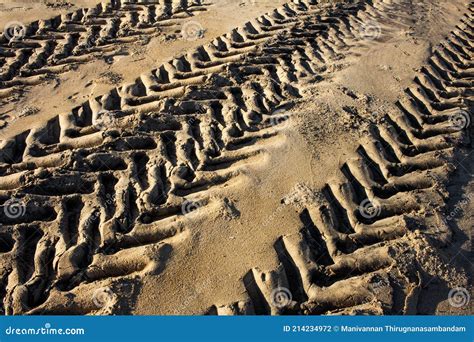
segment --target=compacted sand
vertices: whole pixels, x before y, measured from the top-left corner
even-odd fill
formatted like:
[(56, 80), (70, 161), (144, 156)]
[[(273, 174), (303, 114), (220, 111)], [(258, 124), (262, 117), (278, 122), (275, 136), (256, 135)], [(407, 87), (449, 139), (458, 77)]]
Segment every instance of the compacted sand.
[(474, 186), (472, 144), (474, 3), (464, 0), (371, 0), (285, 0), (27, 1), (0, 1), (0, 98), (0, 311), (5, 314), (375, 314), (470, 314)]

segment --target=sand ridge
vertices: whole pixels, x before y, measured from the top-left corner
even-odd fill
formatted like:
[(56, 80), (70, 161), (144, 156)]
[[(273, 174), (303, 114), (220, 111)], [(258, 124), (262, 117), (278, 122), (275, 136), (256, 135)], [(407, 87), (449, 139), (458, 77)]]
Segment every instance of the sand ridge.
[[(433, 277), (447, 286), (467, 286), (467, 275), (458, 267), (448, 272), (444, 252), (454, 239), (443, 217), (450, 177), (470, 148), (472, 7), (459, 5), (458, 25), (442, 43), (433, 48), (409, 88), (382, 111), (376, 98), (330, 83), (365, 57), (370, 49), (409, 26), (412, 9), (403, 1), (338, 1), (332, 2), (292, 1), (140, 75), (134, 82), (121, 85), (19, 134), (4, 138), (0, 147), (0, 174), (3, 312), (10, 314), (144, 314), (208, 313), (213, 314), (414, 314), (424, 305), (423, 288)], [(303, 111), (319, 110), (326, 104), (326, 122), (334, 122), (335, 132), (322, 127), (326, 135), (311, 136), (314, 119)], [(348, 119), (332, 116), (338, 103)], [(318, 141), (329, 150), (314, 151)], [(330, 139), (340, 144), (331, 153)], [(338, 98), (324, 100), (324, 91)], [(432, 302), (427, 310), (437, 310)]]

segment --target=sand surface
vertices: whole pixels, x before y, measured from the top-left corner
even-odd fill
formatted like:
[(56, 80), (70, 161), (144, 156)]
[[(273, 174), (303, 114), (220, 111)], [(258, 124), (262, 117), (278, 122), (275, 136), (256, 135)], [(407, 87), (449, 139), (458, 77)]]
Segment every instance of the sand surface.
[(0, 28), (19, 22), (14, 38), (3, 35), (0, 45), (0, 271), (1, 313), (9, 314), (133, 314), (138, 315), (215, 314), (359, 314), (382, 315), (415, 314), (472, 314), (470, 299), (472, 279), (473, 171), (472, 143), (474, 8), (470, 1), (406, 0), (338, 1), (213, 0), (107, 2), (89, 1), (0, 1)]

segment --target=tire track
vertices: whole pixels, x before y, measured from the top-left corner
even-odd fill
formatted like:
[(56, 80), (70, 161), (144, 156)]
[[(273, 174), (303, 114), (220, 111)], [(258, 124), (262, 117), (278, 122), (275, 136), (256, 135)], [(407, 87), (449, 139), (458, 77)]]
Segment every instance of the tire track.
[[(217, 205), (210, 199), (219, 184), (229, 183), (240, 174), (242, 164), (262, 161), (266, 145), (281, 142), (278, 124), (288, 118), (279, 116), (279, 110), (291, 105), (304, 87), (323, 75), (327, 67), (341, 60), (345, 54), (368, 43), (359, 34), (375, 21), (387, 28), (401, 20), (393, 14), (403, 10), (403, 1), (395, 3), (356, 1), (327, 4), (295, 0), (191, 52), (142, 75), (133, 83), (119, 87), (39, 126), (0, 143), (0, 207), (2, 270), (0, 292), (5, 293), (2, 310), (9, 314), (67, 313), (80, 314), (104, 310), (112, 312), (121, 306), (118, 299), (109, 293), (124, 279), (131, 282), (146, 275), (162, 272), (176, 245), (187, 239), (188, 208)], [(98, 308), (93, 299), (97, 287), (106, 295), (107, 308)], [(11, 198), (20, 204), (23, 215), (3, 215), (12, 208)], [(33, 262), (23, 265), (25, 252)], [(191, 218), (199, 221), (199, 209)]]
[(84, 8), (46, 20), (39, 20), (25, 26), (21, 25), (13, 26), (2, 34), (0, 40), (0, 89), (8, 89), (14, 87), (39, 84), (43, 81), (45, 76), (62, 73), (73, 69), (78, 64), (85, 63), (97, 58), (97, 54), (106, 59), (120, 52), (122, 46), (160, 35), (164, 29), (181, 26), (187, 18), (206, 9), (207, 5), (200, 0), (182, 1), (167, 0), (155, 1), (136, 0), (134, 1), (108, 0), (92, 8)]
[(471, 122), (473, 105), (472, 90), (473, 6), (471, 2), (468, 13), (445, 42), (434, 48), (432, 56), (422, 68), (402, 99), (397, 103), (399, 113), (386, 115), (384, 124), (372, 128), (370, 136), (362, 141), (354, 154), (342, 167), (339, 174), (322, 189), (320, 203), (308, 203), (301, 216), (303, 228), (291, 235), (279, 237), (274, 246), (281, 264), (277, 269), (266, 271), (254, 268), (243, 277), (248, 299), (230, 304), (213, 306), (208, 313), (223, 315), (264, 314), (416, 314), (418, 299), (426, 281), (420, 259), (420, 248), (428, 248), (436, 256), (436, 247), (446, 245), (451, 240), (451, 232), (443, 217), (447, 193), (444, 189), (454, 168), (455, 151), (470, 150), (472, 133)]

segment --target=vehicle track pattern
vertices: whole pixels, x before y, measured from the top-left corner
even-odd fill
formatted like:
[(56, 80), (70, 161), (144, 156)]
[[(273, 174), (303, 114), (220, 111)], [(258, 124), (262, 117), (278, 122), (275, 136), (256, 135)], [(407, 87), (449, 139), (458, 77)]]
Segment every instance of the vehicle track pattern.
[(199, 0), (162, 0), (158, 1), (138, 0), (125, 1), (121, 0), (107, 0), (92, 8), (82, 8), (70, 13), (57, 16), (48, 20), (39, 20), (23, 26), (15, 24), (0, 36), (0, 89), (6, 89), (42, 83), (45, 76), (58, 74), (71, 70), (77, 65), (91, 61), (98, 57), (105, 59), (119, 52), (124, 44), (134, 43), (144, 39), (149, 39), (162, 33), (165, 28), (182, 28), (186, 21), (196, 13), (206, 10), (208, 5)]
[[(111, 293), (121, 279), (133, 280), (163, 271), (175, 245), (186, 240), (190, 224), (189, 213), (198, 218), (200, 206), (214, 205), (210, 195), (218, 185), (230, 182), (241, 173), (241, 164), (262, 160), (266, 144), (280, 144), (279, 125), (288, 119), (280, 110), (291, 104), (305, 86), (321, 77), (329, 65), (340, 59), (353, 48), (367, 43), (360, 35), (368, 24), (377, 21), (389, 27), (403, 7), (403, 1), (393, 3), (356, 1), (329, 4), (312, 1), (293, 1), (195, 50), (140, 76), (134, 83), (119, 87), (39, 126), (0, 143), (0, 247), (1, 259), (0, 292), (3, 298), (3, 312), (9, 314), (83, 314), (97, 311), (96, 289), (104, 289), (108, 310), (114, 312), (120, 304)], [(440, 94), (451, 97), (436, 108), (452, 105), (460, 95), (455, 92), (470, 86), (469, 69), (457, 70), (469, 57), (471, 28), (468, 21), (467, 27), (454, 34), (457, 40), (446, 54), (440, 53), (438, 65), (432, 67), (433, 76), (421, 86), (428, 90), (428, 105), (440, 101), (433, 95)], [(438, 153), (438, 131), (449, 115), (442, 111), (432, 124), (433, 128), (427, 134), (416, 126), (406, 140), (421, 136), (420, 149)], [(383, 164), (390, 171), (405, 172), (407, 166), (419, 167), (423, 162), (413, 155), (418, 151), (405, 141), (394, 145), (414, 161), (404, 159)], [(349, 250), (354, 236), (343, 237), (328, 228), (335, 245), (346, 243)], [(394, 187), (380, 185), (380, 193), (394, 192)], [(389, 213), (399, 210), (382, 201)], [(397, 126), (404, 128), (405, 121), (395, 117)], [(354, 212), (347, 224), (355, 224), (357, 216)], [(418, 118), (429, 120), (422, 110)], [(433, 91), (445, 86), (446, 93)], [(404, 187), (406, 180), (401, 177), (399, 181)], [(359, 235), (363, 241), (368, 234)]]
[(388, 114), (382, 125), (373, 125), (370, 135), (361, 142), (353, 156), (346, 161), (337, 176), (328, 182), (321, 191), (321, 200), (306, 204), (306, 208), (301, 215), (303, 227), (293, 234), (280, 237), (274, 245), (280, 264), (276, 269), (265, 271), (255, 267), (243, 277), (248, 299), (225, 305), (215, 305), (207, 313), (220, 315), (285, 314), (417, 314), (418, 299), (426, 280), (414, 246), (425, 243), (418, 232), (433, 239), (426, 248), (448, 244), (452, 234), (443, 215), (450, 175), (454, 170), (456, 151), (471, 151), (473, 95), (473, 3), (468, 13), (447, 39), (434, 49), (431, 57), (421, 69), (401, 100), (397, 102), (398, 114)]

